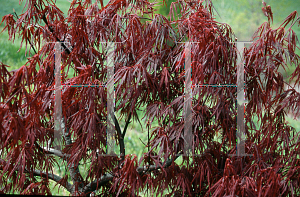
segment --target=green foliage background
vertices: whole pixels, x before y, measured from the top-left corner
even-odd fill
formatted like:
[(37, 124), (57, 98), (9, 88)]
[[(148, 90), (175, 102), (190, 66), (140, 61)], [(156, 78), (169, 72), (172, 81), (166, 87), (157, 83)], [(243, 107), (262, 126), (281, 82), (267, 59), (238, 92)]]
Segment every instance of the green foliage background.
[[(217, 21), (229, 24), (233, 29), (239, 41), (249, 41), (254, 32), (263, 22), (267, 21), (261, 10), (262, 5), (261, 0), (213, 0), (215, 17)], [(29, 58), (34, 51), (31, 51), (25, 55), (26, 47), (23, 45), (20, 49), (21, 39), (16, 38), (14, 43), (8, 40), (8, 36), (7, 32), (3, 32), (0, 36), (0, 61), (10, 66), (9, 70), (17, 69), (26, 63), (28, 56)], [(125, 140), (126, 150), (126, 154), (135, 154), (140, 158), (143, 152), (145, 152), (145, 145), (147, 142), (147, 133), (148, 129), (146, 128), (143, 120), (141, 125), (136, 122), (130, 124)], [(292, 11), (297, 10), (300, 14), (300, 1), (290, 0), (280, 1), (272, 0), (266, 1), (267, 4), (271, 5), (274, 15), (274, 27), (278, 27), (280, 24)], [(25, 0), (22, 5), (19, 5), (19, 0), (0, 0), (1, 4), (0, 14), (0, 18), (9, 13), (13, 13), (13, 8), (19, 16), (22, 12)], [(167, 5), (161, 5), (156, 7), (158, 13), (168, 17), (169, 11), (169, 7), (172, 1), (166, 1)], [(56, 0), (57, 6), (65, 13), (67, 13), (70, 3), (68, 0)], [(70, 195), (67, 191), (62, 188), (59, 190), (57, 185), (53, 190), (53, 195)], [(299, 131), (300, 127), (299, 121), (288, 118), (287, 119), (296, 130)], [(66, 174), (64, 168), (56, 167), (53, 172), (62, 175)], [(294, 27), (294, 30), (299, 37), (300, 35), (300, 27)], [(144, 115), (143, 108), (142, 107), (138, 113), (141, 119)], [(81, 165), (80, 170), (83, 174), (87, 171), (83, 165)], [(120, 120), (122, 130), (125, 123), (125, 120)], [(293, 70), (291, 67), (286, 76), (290, 74)], [(0, 30), (1, 32), (4, 26), (1, 23)], [(108, 0), (104, 0), (104, 4), (108, 4)], [(52, 187), (56, 184), (52, 181), (51, 186)], [(157, 126), (157, 121), (153, 126), (151, 127)], [(63, 161), (59, 161), (61, 164)]]

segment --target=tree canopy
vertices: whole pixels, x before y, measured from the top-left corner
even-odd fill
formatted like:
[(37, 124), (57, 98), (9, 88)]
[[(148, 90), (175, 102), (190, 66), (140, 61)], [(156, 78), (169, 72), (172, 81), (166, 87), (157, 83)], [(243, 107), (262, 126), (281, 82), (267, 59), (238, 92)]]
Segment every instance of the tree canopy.
[[(293, 86), (284, 91), (285, 82), (279, 69), (292, 65), (296, 67), (290, 78), (298, 85), (300, 80), (299, 56), (294, 52), (300, 47), (297, 36), (291, 27), (300, 23), (297, 11), (291, 13), (277, 29), (272, 27), (273, 14), (269, 5), (262, 5), (268, 21), (262, 24), (253, 36), (253, 43), (243, 51), (243, 62), (245, 69), (245, 96), (248, 102), (245, 108), (245, 152), (254, 156), (229, 156), (236, 153), (236, 108), (237, 88), (213, 85), (222, 84), (237, 84), (238, 53), (235, 43), (235, 36), (230, 26), (216, 21), (212, 16), (213, 9), (210, 1), (178, 1), (171, 4), (170, 19), (152, 12), (154, 4), (144, 0), (111, 0), (105, 7), (102, 1), (94, 3), (89, 0), (73, 0), (66, 17), (52, 0), (28, 0), (23, 14), (17, 17), (11, 14), (4, 16), (2, 21), (12, 40), (20, 34), (22, 43), (35, 51), (26, 64), (13, 72), (8, 72), (7, 65), (0, 64), (0, 123), (0, 152), (0, 191), (6, 193), (12, 190), (25, 194), (51, 194), (48, 181), (52, 180), (74, 195), (89, 195), (97, 190), (101, 196), (138, 196), (141, 191), (149, 189), (166, 196), (222, 196), (227, 195), (250, 196), (286, 196), (299, 194), (299, 133), (285, 121), (286, 111), (292, 109), (295, 117), (299, 116), (300, 96)], [(95, 87), (90, 84), (104, 84), (108, 82), (107, 47), (110, 42), (115, 43), (113, 60), (114, 66), (115, 112), (120, 112), (121, 116), (114, 119), (115, 129), (120, 155), (106, 155), (107, 131), (107, 89), (103, 86)], [(147, 125), (151, 126), (155, 119), (160, 125), (150, 130), (148, 149), (140, 159), (125, 152), (124, 136), (131, 120), (140, 121), (137, 110), (141, 106), (146, 106)], [(184, 120), (183, 115), (185, 95), (185, 42), (191, 43), (192, 84), (203, 85), (192, 87), (192, 156), (183, 156), (184, 142)], [(61, 86), (63, 143), (63, 150), (55, 149), (54, 138), (57, 131), (54, 126), (55, 54), (55, 42), (61, 43), (62, 84), (89, 84), (92, 86), (82, 87)], [(59, 165), (58, 158), (67, 161), (68, 174), (61, 177), (53, 172), (53, 165)], [(86, 176), (77, 167), (83, 164), (88, 164)], [(120, 117), (126, 120), (125, 129), (121, 129), (119, 123)], [(173, 161), (182, 157), (182, 165)], [(260, 122), (259, 127), (255, 123), (256, 116)], [(70, 70), (74, 71), (73, 77), (68, 74)]]

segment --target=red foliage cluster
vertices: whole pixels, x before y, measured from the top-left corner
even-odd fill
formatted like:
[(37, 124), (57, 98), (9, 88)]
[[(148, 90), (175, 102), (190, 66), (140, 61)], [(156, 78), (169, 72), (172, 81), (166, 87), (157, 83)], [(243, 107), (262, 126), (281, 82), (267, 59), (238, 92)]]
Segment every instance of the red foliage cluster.
[[(0, 191), (5, 193), (11, 190), (25, 194), (50, 194), (49, 180), (55, 181), (74, 195), (88, 195), (93, 191), (101, 189), (103, 195), (136, 196), (142, 189), (153, 188), (158, 195), (170, 190), (168, 196), (293, 196), (300, 195), (300, 174), (299, 156), (300, 144), (297, 131), (285, 122), (285, 111), (291, 109), (299, 116), (300, 94), (291, 86), (285, 91), (283, 76), (277, 69), (291, 65), (296, 67), (291, 79), (295, 79), (295, 86), (300, 84), (300, 75), (299, 57), (295, 52), (298, 42), (297, 37), (291, 27), (300, 22), (297, 12), (292, 12), (278, 29), (271, 28), (272, 13), (269, 6), (263, 8), (269, 20), (260, 27), (253, 37), (253, 44), (244, 50), (246, 97), (249, 102), (246, 106), (245, 118), (246, 144), (245, 151), (254, 157), (230, 157), (236, 150), (236, 89), (227, 87), (201, 87), (193, 89), (192, 126), (194, 139), (192, 152), (201, 155), (188, 157), (181, 155), (184, 144), (183, 132), (184, 128), (184, 120), (181, 114), (183, 110), (185, 74), (184, 65), (184, 41), (194, 42), (191, 47), (193, 84), (236, 84), (237, 51), (234, 42), (234, 34), (229, 26), (215, 21), (212, 15), (212, 6), (210, 1), (180, 1), (173, 3), (170, 15), (174, 20), (153, 13), (154, 4), (144, 0), (111, 0), (105, 7), (100, 0), (101, 6), (88, 0), (74, 0), (66, 17), (51, 0), (28, 0), (26, 11), (17, 19), (12, 15), (6, 15), (3, 19), (11, 40), (19, 33), (24, 43), (37, 50), (24, 66), (13, 72), (7, 72), (7, 65), (0, 64), (0, 139)], [(62, 151), (53, 148), (54, 128), (54, 42), (60, 42), (63, 49), (62, 58), (62, 82), (66, 84), (97, 84), (107, 81), (107, 75), (105, 42), (116, 42), (114, 61), (115, 71), (116, 111), (120, 111), (126, 122), (125, 130), (121, 131), (118, 121), (115, 117), (116, 130), (119, 145), (124, 148), (124, 138), (130, 119), (139, 120), (136, 109), (143, 105), (147, 106), (146, 116), (150, 125), (157, 119), (160, 125), (152, 130), (149, 150), (139, 162), (136, 156), (104, 156), (106, 149), (106, 130), (107, 92), (104, 87), (93, 87), (77, 88), (66, 86), (62, 87), (62, 107), (65, 127), (64, 146)], [(59, 157), (67, 161), (69, 174), (63, 177), (54, 174), (52, 169)], [(80, 161), (90, 162), (89, 172), (85, 180), (80, 174), (78, 167)], [(256, 129), (253, 120), (257, 115), (262, 124)], [(76, 70), (73, 78), (66, 77), (70, 68)], [(179, 157), (183, 157), (184, 164), (179, 165), (174, 162)], [(213, 141), (217, 132), (222, 142)], [(35, 177), (42, 177), (41, 182)], [(120, 153), (125, 153), (121, 147)], [(70, 176), (72, 183), (67, 180)], [(175, 13), (179, 13), (176, 20)]]

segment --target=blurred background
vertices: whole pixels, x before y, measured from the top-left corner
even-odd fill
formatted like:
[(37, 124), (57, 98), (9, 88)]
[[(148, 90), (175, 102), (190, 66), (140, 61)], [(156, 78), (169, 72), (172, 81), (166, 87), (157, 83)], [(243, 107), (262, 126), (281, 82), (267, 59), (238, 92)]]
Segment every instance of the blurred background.
[[(232, 28), (239, 41), (250, 41), (253, 34), (262, 23), (267, 21), (267, 17), (265, 17), (261, 9), (262, 8), (262, 4), (261, 0), (213, 0), (214, 10), (214, 17), (220, 22), (229, 24)], [(9, 66), (10, 66), (9, 70), (13, 70), (18, 68), (25, 64), (30, 54), (25, 55), (25, 48), (24, 44), (20, 49), (21, 40), (17, 36), (14, 42), (8, 40), (8, 35), (6, 31), (0, 34), (0, 61)], [(130, 123), (129, 129), (126, 135), (125, 143), (126, 149), (126, 154), (137, 154), (139, 159), (145, 151), (146, 152), (144, 144), (147, 144), (147, 136), (148, 128), (141, 126), (138, 122)], [(300, 0), (265, 0), (266, 4), (271, 6), (273, 12), (274, 20), (273, 26), (274, 28), (278, 27), (291, 12), (296, 10), (300, 13)], [(13, 14), (13, 8), (18, 15), (23, 14), (22, 10), (26, 2), (26, 0), (19, 6), (19, 0), (0, 0), (1, 5), (0, 14), (0, 18), (7, 14)], [(69, 8), (70, 1), (66, 0), (54, 0), (59, 8), (66, 14)], [(169, 7), (172, 1), (167, 1), (167, 6), (158, 5), (156, 13), (162, 14), (168, 18), (169, 11)], [(288, 117), (287, 119), (298, 132), (300, 129), (300, 125), (298, 121)], [(62, 188), (58, 192), (58, 185), (53, 191), (53, 195), (68, 195), (69, 193)], [(64, 169), (55, 168), (54, 172), (61, 175), (65, 173)], [(300, 35), (300, 27), (294, 25), (293, 29), (299, 37)], [(140, 118), (144, 117), (143, 106), (138, 113)], [(294, 70), (291, 66), (288, 72), (283, 76), (287, 76)], [(84, 165), (80, 165), (81, 172), (87, 172), (84, 169)], [(123, 128), (125, 120), (120, 120), (121, 127)], [(4, 24), (0, 24), (0, 32), (4, 29)], [(104, 0), (105, 6), (108, 2), (108, 0)], [(156, 123), (151, 126), (157, 126), (157, 121)], [(53, 182), (52, 186), (56, 185)], [(93, 3), (96, 0), (92, 0)]]

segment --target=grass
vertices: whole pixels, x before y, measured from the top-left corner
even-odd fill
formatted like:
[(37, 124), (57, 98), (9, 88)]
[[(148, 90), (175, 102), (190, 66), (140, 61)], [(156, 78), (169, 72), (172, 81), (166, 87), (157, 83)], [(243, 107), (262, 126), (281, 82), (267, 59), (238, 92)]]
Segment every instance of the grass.
[[(15, 44), (12, 44), (12, 43), (8, 41), (8, 35), (4, 33), (2, 35), (1, 33), (0, 46), (1, 46), (0, 53), (0, 62), (2, 62), (7, 65), (10, 66), (9, 70), (12, 70), (20, 68), (23, 65), (27, 62), (27, 57), (30, 57), (28, 56), (29, 55), (25, 56), (25, 48), (24, 46), (20, 49), (19, 45)], [(20, 43), (21, 41), (21, 39), (16, 39), (15, 43)], [(0, 31), (2, 31), (3, 27), (1, 29), (0, 27)]]

